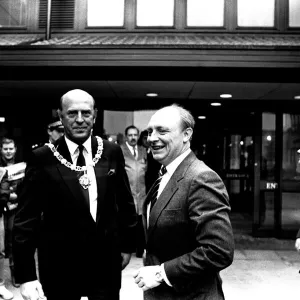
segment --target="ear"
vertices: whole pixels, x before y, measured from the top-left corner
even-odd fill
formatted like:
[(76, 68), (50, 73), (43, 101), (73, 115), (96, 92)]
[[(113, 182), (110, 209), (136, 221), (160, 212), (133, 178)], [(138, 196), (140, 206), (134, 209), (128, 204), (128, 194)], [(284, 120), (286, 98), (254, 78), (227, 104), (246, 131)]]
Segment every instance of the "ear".
[(51, 133), (50, 129), (47, 129), (47, 130), (48, 135), (52, 134)]
[(190, 127), (189, 127), (184, 130), (184, 134), (183, 141), (186, 142), (190, 141), (193, 133), (193, 129)]
[(57, 113), (59, 117), (61, 122), (62, 122), (62, 113), (60, 109), (57, 109)]
[(98, 111), (96, 107), (94, 110), (94, 118), (93, 123), (95, 124), (97, 116)]

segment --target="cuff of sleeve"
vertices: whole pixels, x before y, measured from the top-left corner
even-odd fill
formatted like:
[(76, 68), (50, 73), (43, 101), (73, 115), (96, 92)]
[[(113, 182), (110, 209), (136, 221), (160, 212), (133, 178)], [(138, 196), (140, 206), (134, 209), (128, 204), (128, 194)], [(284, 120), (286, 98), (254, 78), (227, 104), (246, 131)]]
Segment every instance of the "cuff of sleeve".
[(166, 275), (165, 268), (164, 269), (164, 264), (161, 264), (160, 268), (161, 266), (161, 274), (164, 280), (167, 285), (172, 286), (172, 285), (168, 279)]

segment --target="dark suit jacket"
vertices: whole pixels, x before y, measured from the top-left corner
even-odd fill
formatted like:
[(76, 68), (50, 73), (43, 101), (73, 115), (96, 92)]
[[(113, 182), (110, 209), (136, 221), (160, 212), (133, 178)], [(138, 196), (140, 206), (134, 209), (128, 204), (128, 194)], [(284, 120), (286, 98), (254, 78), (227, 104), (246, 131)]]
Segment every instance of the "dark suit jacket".
[[(23, 186), (19, 199), (19, 206), (16, 214), (14, 226), (14, 244), (13, 242), (16, 281), (21, 283), (37, 279), (34, 258), (35, 247), (38, 247), (39, 265), (39, 276), (45, 292), (52, 293), (62, 289), (77, 289), (81, 295), (101, 287), (119, 289), (121, 284), (121, 259), (120, 252), (130, 253), (135, 251), (134, 238), (134, 232), (136, 221), (136, 214), (127, 176), (124, 167), (124, 159), (120, 147), (116, 144), (103, 140), (103, 153), (101, 158), (95, 166), (95, 172), (97, 183), (98, 200), (96, 222), (92, 219), (87, 202), (84, 197), (75, 172), (71, 170), (59, 162), (48, 147), (44, 146), (34, 150), (32, 157), (28, 162)], [(71, 163), (71, 158), (64, 137), (57, 142), (57, 151)], [(93, 158), (97, 149), (96, 137), (92, 137), (92, 146)]]
[[(163, 263), (167, 277), (172, 285), (170, 288), (165, 282), (158, 287), (145, 292), (145, 299), (185, 299), (208, 299), (215, 300), (224, 299), (219, 271), (229, 266), (233, 261), (234, 242), (231, 224), (229, 218), (230, 209), (227, 192), (223, 183), (219, 176), (196, 157), (192, 151), (177, 168), (152, 209), (149, 219), (149, 226), (147, 230), (147, 251), (145, 265), (155, 265)], [(143, 212), (144, 220), (144, 226), (146, 226), (146, 203), (150, 200), (146, 199)]]

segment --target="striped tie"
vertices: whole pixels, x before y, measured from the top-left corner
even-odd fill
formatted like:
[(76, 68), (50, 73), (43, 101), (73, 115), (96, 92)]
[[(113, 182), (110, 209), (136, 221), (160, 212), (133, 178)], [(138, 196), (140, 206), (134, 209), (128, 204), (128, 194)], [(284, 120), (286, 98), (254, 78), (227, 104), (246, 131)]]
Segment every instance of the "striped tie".
[(167, 171), (166, 167), (164, 166), (162, 166), (159, 172), (159, 176), (156, 180), (153, 185), (153, 188), (151, 190), (150, 201), (151, 202), (150, 207), (150, 212), (152, 208), (157, 200), (157, 196), (160, 183), (163, 176)]

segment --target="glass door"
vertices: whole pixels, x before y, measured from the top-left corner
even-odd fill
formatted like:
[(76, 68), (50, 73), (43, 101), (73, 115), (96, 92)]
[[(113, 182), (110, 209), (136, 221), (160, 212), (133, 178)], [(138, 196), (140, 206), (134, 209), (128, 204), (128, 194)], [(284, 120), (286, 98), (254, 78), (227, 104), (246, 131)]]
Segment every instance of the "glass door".
[(258, 136), (258, 142), (256, 145), (256, 189), (257, 191), (255, 199), (254, 212), (254, 219), (253, 230), (255, 235), (259, 235), (264, 232), (273, 235), (278, 224), (278, 218), (275, 213), (278, 213), (278, 196), (279, 180), (276, 162), (278, 154), (277, 140), (278, 136), (276, 133), (276, 117), (275, 113), (262, 113), (261, 118), (261, 132)]
[(231, 207), (233, 212), (238, 212), (252, 215), (253, 205), (253, 147), (254, 149), (253, 140), (253, 136), (246, 133), (244, 134), (234, 134), (230, 132), (226, 132), (224, 138), (224, 148), (223, 171), (223, 179), (227, 188), (230, 197)]
[(226, 111), (222, 110), (219, 114), (214, 113), (205, 120), (198, 121), (198, 125), (197, 130), (192, 142), (197, 155), (203, 161), (220, 175), (224, 182), (228, 191), (229, 195), (232, 212), (247, 214), (251, 230), (253, 210), (254, 184), (253, 176), (254, 172), (254, 136), (256, 117), (254, 112)]

